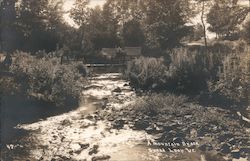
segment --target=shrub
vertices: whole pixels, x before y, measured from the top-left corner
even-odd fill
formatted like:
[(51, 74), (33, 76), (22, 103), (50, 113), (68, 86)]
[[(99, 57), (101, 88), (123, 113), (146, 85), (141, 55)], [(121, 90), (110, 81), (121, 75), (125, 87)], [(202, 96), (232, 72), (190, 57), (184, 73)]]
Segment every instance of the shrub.
[(164, 59), (160, 58), (149, 58), (141, 57), (139, 58), (134, 60), (128, 63), (126, 72), (125, 73), (125, 74), (130, 81), (132, 85), (138, 88), (146, 89), (155, 88), (161, 84), (165, 83), (165, 79), (167, 76), (167, 69), (165, 65), (164, 64)]
[[(169, 65), (165, 63), (163, 59), (147, 58), (142, 57), (130, 62), (127, 69), (126, 74), (132, 85), (137, 88), (168, 91), (176, 93), (199, 95), (203, 93), (206, 98), (204, 99), (208, 100), (207, 96), (212, 94), (212, 101), (216, 101), (218, 103), (222, 102), (222, 100), (242, 102), (249, 102), (250, 80), (249, 75), (250, 71), (249, 67), (250, 61), (249, 47), (239, 41), (232, 46), (231, 53), (218, 53), (194, 51), (190, 51), (184, 48), (174, 49), (169, 53), (171, 61)], [(244, 47), (244, 53), (242, 51)]]
[(192, 51), (194, 52), (190, 52), (186, 49), (182, 48), (181, 49), (177, 49), (172, 52), (171, 55), (171, 61), (170, 68), (169, 68), (172, 74), (169, 83), (169, 89), (173, 90), (177, 92), (188, 93), (195, 93), (199, 91), (207, 89), (206, 88), (206, 80), (207, 80), (209, 76), (209, 72), (213, 67), (211, 55), (205, 55), (205, 53)]
[[(167, 90), (180, 93), (197, 93), (202, 90), (207, 90), (207, 81), (208, 79), (216, 77), (217, 68), (220, 63), (220, 59), (219, 55), (214, 54), (210, 53), (206, 54), (202, 52), (196, 51), (190, 51), (184, 48), (180, 48), (172, 50), (169, 54), (168, 60), (153, 58), (149, 58), (141, 57), (130, 62), (129, 63), (127, 68), (126, 75), (129, 79), (132, 85), (133, 85), (137, 88), (157, 90)], [(171, 63), (164, 63), (169, 61)]]
[(236, 53), (228, 55), (223, 61), (222, 69), (221, 69), (219, 73), (219, 77), (218, 81), (210, 82), (210, 89), (211, 93), (221, 95), (231, 99), (237, 102), (249, 102), (250, 96), (250, 75), (249, 77), (250, 69), (250, 52), (248, 48), (244, 53)]
[(149, 116), (154, 116), (161, 113), (176, 114), (179, 109), (186, 103), (188, 99), (184, 96), (179, 96), (168, 94), (156, 94), (154, 93), (152, 94), (138, 98), (133, 105), (133, 110), (137, 111), (136, 112), (145, 114)]
[(85, 82), (75, 65), (70, 64), (68, 65), (60, 65), (60, 58), (52, 58), (44, 57), (39, 59), (27, 53), (18, 52), (16, 54), (16, 58), (13, 62), (11, 66), (11, 70), (16, 76), (16, 81), (22, 86), (19, 88), (19, 92), (24, 92), (27, 96), (31, 96), (45, 101), (54, 103), (58, 106), (75, 104), (79, 101), (83, 81)]

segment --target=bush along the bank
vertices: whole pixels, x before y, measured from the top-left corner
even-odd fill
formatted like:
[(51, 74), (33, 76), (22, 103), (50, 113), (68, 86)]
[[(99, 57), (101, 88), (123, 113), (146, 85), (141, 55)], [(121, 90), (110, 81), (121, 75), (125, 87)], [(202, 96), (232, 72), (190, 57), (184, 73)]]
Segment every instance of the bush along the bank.
[(148, 95), (138, 98), (133, 105), (133, 110), (137, 113), (141, 113), (150, 116), (155, 116), (162, 113), (174, 114), (177, 111), (175, 110), (180, 110), (183, 105), (188, 102), (188, 98), (182, 95), (178, 96), (171, 94), (166, 94), (160, 93), (162, 94), (157, 94), (153, 93), (153, 94)]
[(167, 83), (165, 82), (168, 76), (167, 73), (167, 68), (164, 64), (164, 62), (162, 58), (149, 58), (141, 57), (139, 58), (134, 60), (128, 63), (127, 68), (127, 70), (125, 72), (126, 77), (130, 80), (131, 85), (137, 88), (148, 89), (155, 89), (161, 85)]
[[(15, 82), (19, 85), (18, 92), (22, 93), (29, 97), (36, 98), (36, 99), (52, 103), (58, 106), (70, 106), (77, 105), (79, 101), (81, 96), (81, 92), (82, 88), (86, 82), (85, 75), (86, 72), (82, 72), (83, 68), (81, 66), (81, 71), (79, 71), (80, 64), (69, 64), (65, 65), (60, 63), (60, 59), (55, 57), (53, 58), (49, 57), (37, 58), (27, 53), (17, 52), (16, 57), (11, 66), (10, 70), (14, 73), (15, 77)], [(83, 73), (85, 74), (80, 74), (80, 72)]]
[[(136, 88), (141, 88), (147, 90), (166, 90), (179, 93), (199, 93), (199, 91), (204, 90), (208, 87), (206, 83), (209, 78), (216, 76), (216, 69), (215, 67), (218, 63), (218, 57), (213, 54), (210, 55), (208, 54), (191, 51), (182, 48), (180, 49), (172, 50), (169, 54), (168, 60), (164, 60), (163, 58), (149, 58), (141, 57), (132, 61), (128, 63), (126, 74), (132, 85)], [(164, 63), (166, 62), (172, 62), (170, 63)]]
[(249, 101), (250, 81), (249, 75), (250, 71), (249, 67), (250, 61), (249, 50), (246, 46), (243, 53), (241, 50), (236, 50), (231, 53), (214, 53), (208, 52), (190, 51), (184, 48), (172, 50), (169, 54), (170, 63), (163, 63), (169, 61), (162, 58), (151, 58), (141, 57), (129, 62), (125, 74), (134, 88), (153, 91), (166, 91), (180, 94), (199, 95), (202, 99), (204, 95), (208, 101), (208, 95), (210, 99), (216, 98), (220, 98), (220, 100), (230, 100), (235, 103), (239, 102), (243, 102), (245, 103)]
[(250, 99), (250, 74), (249, 76), (250, 70), (250, 50), (246, 48), (244, 53), (240, 53), (234, 54), (229, 55), (223, 59), (223, 65), (222, 65), (218, 74), (219, 79), (218, 80), (210, 81), (209, 83), (210, 91), (212, 94), (226, 97), (236, 102), (248, 104)]

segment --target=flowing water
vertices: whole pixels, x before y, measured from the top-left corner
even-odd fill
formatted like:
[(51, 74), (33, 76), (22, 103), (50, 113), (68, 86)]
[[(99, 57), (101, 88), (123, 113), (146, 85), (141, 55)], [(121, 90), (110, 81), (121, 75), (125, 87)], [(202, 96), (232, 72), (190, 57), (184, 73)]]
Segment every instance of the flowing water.
[[(106, 74), (97, 74), (90, 79), (90, 85), (83, 91), (84, 99), (81, 106), (75, 110), (54, 116), (49, 117), (33, 123), (21, 124), (17, 125), (16, 128), (21, 130), (25, 130), (29, 132), (28, 136), (21, 139), (25, 141), (25, 145), (8, 145), (7, 147), (15, 152), (18, 148), (27, 150), (27, 154), (16, 160), (80, 160), (94, 160), (96, 156), (101, 160), (106, 158), (111, 161), (140, 161), (149, 160), (153, 161), (162, 160), (179, 160), (194, 161), (202, 160), (201, 154), (196, 153), (182, 154), (177, 156), (179, 158), (172, 159), (177, 153), (163, 153), (159, 151), (152, 151), (148, 145), (148, 140), (154, 140), (153, 136), (148, 134), (144, 131), (133, 130), (127, 126), (119, 130), (112, 128), (111, 123), (107, 120), (95, 118), (95, 114), (104, 108), (109, 109), (111, 113), (113, 108), (121, 108), (128, 105), (134, 101), (136, 97), (135, 93), (131, 88), (126, 81), (122, 79), (121, 74), (117, 73), (110, 73)], [(119, 87), (120, 92), (112, 92)]]

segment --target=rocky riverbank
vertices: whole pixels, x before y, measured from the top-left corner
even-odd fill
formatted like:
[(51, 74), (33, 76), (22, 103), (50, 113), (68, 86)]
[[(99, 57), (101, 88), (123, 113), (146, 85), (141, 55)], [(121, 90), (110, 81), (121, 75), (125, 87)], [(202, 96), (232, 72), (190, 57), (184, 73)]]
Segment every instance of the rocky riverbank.
[[(125, 108), (113, 110), (112, 112), (101, 111), (101, 117), (112, 122), (113, 128), (120, 129), (127, 125), (134, 130), (142, 130), (150, 134), (157, 137), (151, 141), (150, 145), (156, 145), (165, 152), (183, 153), (183, 151), (188, 151), (192, 150), (197, 151), (202, 154), (204, 154), (206, 160), (235, 160), (239, 159), (244, 160), (250, 159), (250, 126), (249, 122), (243, 120), (241, 116), (235, 112), (229, 110), (225, 110), (217, 107), (205, 107), (191, 103), (184, 103), (176, 106), (171, 104), (166, 108), (155, 113), (148, 113), (148, 110), (138, 108), (138, 102), (141, 100), (139, 99)], [(156, 108), (161, 103), (157, 104), (152, 104), (152, 108)], [(165, 96), (157, 95), (157, 98)], [(166, 96), (165, 101), (167, 101), (168, 96)], [(145, 97), (144, 99), (149, 99), (149, 97)]]

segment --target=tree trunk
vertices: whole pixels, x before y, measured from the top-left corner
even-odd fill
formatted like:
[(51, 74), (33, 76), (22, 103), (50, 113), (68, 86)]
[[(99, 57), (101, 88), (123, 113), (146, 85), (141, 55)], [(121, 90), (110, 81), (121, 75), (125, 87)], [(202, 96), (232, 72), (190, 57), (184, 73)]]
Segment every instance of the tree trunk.
[(206, 26), (204, 21), (205, 7), (205, 3), (203, 0), (202, 5), (202, 9), (201, 20), (203, 28), (204, 43), (205, 45), (205, 52), (207, 52), (207, 41)]

